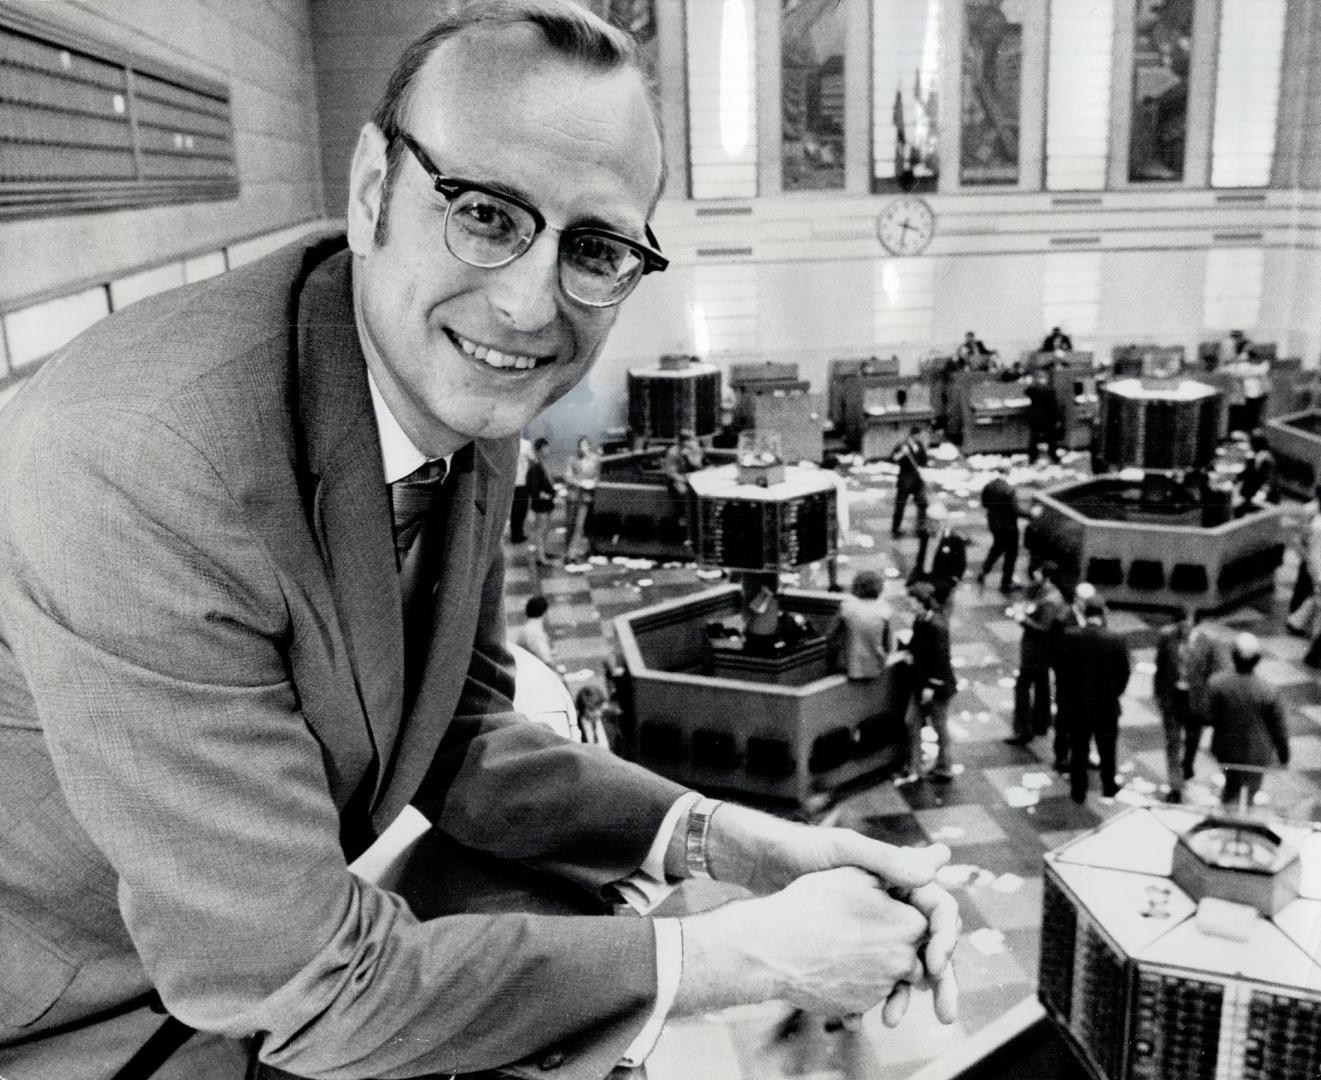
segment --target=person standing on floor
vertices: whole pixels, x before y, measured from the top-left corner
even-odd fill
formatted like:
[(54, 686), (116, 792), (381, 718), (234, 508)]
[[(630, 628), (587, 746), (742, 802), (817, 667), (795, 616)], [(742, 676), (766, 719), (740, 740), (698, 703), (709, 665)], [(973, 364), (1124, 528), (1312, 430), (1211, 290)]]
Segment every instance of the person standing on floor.
[(1316, 581), (1312, 572), (1312, 566), (1321, 563), (1321, 482), (1315, 486), (1312, 499), (1302, 508), (1300, 524), (1295, 540), (1295, 548), (1299, 561), (1298, 570), (1288, 608), (1289, 614), (1294, 617), (1303, 606), (1307, 604), (1308, 609), (1300, 618), (1289, 620), (1289, 627), (1292, 632), (1307, 634), (1313, 623), (1315, 603), (1314, 597)]
[(1027, 412), (1029, 432), (1028, 456), (1030, 461), (1035, 461), (1043, 443), (1052, 462), (1058, 458), (1060, 417), (1059, 403), (1052, 377), (1053, 366), (1040, 369), (1032, 374), (1024, 391), (1029, 403)]
[(1027, 746), (1035, 736), (1048, 734), (1052, 723), (1052, 705), (1050, 663), (1050, 644), (1052, 629), (1066, 604), (1057, 584), (1058, 568), (1053, 562), (1043, 561), (1032, 571), (1032, 583), (1026, 602), (1017, 610), (1017, 618), (1023, 629), (1020, 645), (1020, 666), (1015, 686), (1013, 724), (1013, 733), (1003, 741), (1012, 745)]
[(910, 428), (908, 437), (891, 453), (890, 460), (898, 465), (899, 469), (892, 521), (892, 537), (899, 537), (902, 533), (902, 524), (907, 502), (911, 497), (917, 509), (916, 528), (919, 533), (925, 532), (928, 501), (925, 481), (922, 471), (928, 464), (928, 456), (924, 430), (921, 426), (915, 425)]
[(1185, 618), (1163, 629), (1158, 641), (1152, 692), (1160, 711), (1164, 728), (1168, 782), (1170, 789), (1167, 802), (1181, 803), (1185, 782), (1193, 777), (1195, 758), (1208, 714), (1207, 687), (1209, 680), (1221, 666), (1219, 649), (1202, 622), (1202, 613), (1190, 608)]
[(1019, 548), (1019, 509), (1016, 490), (1003, 475), (998, 474), (982, 488), (981, 501), (986, 513), (987, 525), (991, 535), (992, 542), (977, 578), (977, 585), (982, 586), (998, 559), (1002, 559), (1000, 592), (1008, 594), (1014, 587), (1014, 574)]
[(846, 674), (851, 680), (870, 681), (879, 678), (883, 672), (891, 647), (891, 624), (893, 613), (889, 605), (882, 597), (882, 578), (876, 571), (861, 570), (854, 577), (849, 595), (843, 598), (827, 633), (827, 647), (832, 669)]
[(545, 458), (549, 443), (548, 439), (542, 437), (537, 439), (533, 445), (532, 459), (528, 471), (527, 482), (532, 520), (533, 539), (536, 550), (536, 560), (540, 566), (553, 566), (554, 562), (547, 552), (546, 541), (555, 506), (556, 490), (547, 470)]
[[(931, 582), (918, 580), (907, 588), (918, 607), (908, 647), (911, 658), (912, 697), (906, 716), (908, 730), (909, 772), (903, 779), (910, 781), (925, 777), (938, 783), (946, 783), (953, 779), (947, 709), (958, 685), (952, 666), (949, 625), (943, 606), (947, 595)], [(931, 770), (922, 774), (922, 729), (929, 724), (937, 736), (937, 757)]]
[(587, 435), (579, 437), (574, 456), (570, 459), (565, 477), (567, 488), (566, 510), (567, 526), (564, 554), (565, 563), (578, 561), (590, 555), (590, 541), (587, 531), (600, 473), (600, 455)]
[(1231, 650), (1232, 671), (1223, 671), (1212, 677), (1207, 689), (1208, 719), (1213, 729), (1211, 749), (1226, 774), (1221, 803), (1230, 807), (1243, 801), (1249, 808), (1262, 784), (1264, 769), (1277, 763), (1286, 767), (1290, 759), (1288, 728), (1284, 708), (1277, 691), (1254, 672), (1261, 657), (1260, 643), (1254, 634), (1240, 633), (1234, 639)]
[(515, 482), (510, 521), (510, 538), (512, 543), (521, 544), (526, 542), (525, 524), (530, 498), (527, 478), (533, 455), (533, 443), (525, 437), (520, 436), (518, 453), (515, 466)]
[(1128, 649), (1121, 635), (1105, 626), (1105, 605), (1096, 595), (1082, 602), (1082, 626), (1065, 627), (1059, 641), (1061, 679), (1058, 683), (1059, 714), (1067, 713), (1070, 730), (1070, 795), (1075, 802), (1083, 804), (1087, 792), (1090, 745), (1094, 740), (1100, 761), (1101, 796), (1112, 797), (1118, 792), (1116, 777), (1117, 733), (1121, 707), (1120, 699), (1128, 683), (1131, 671)]
[(1063, 645), (1065, 633), (1083, 626), (1085, 622), (1083, 611), (1086, 603), (1097, 596), (1095, 586), (1085, 581), (1075, 583), (1061, 575), (1056, 579), (1065, 603), (1056, 611), (1048, 636), (1048, 664), (1054, 676), (1056, 708), (1054, 712), (1053, 767), (1059, 775), (1067, 775), (1070, 771), (1072, 718), (1064, 707), (1065, 695), (1062, 688), (1065, 679), (1069, 677)]
[(928, 526), (921, 532), (918, 548), (907, 582), (927, 581), (935, 586), (943, 604), (961, 581), (967, 569), (967, 539), (952, 527), (950, 513), (944, 502), (939, 499), (931, 503), (928, 512)]

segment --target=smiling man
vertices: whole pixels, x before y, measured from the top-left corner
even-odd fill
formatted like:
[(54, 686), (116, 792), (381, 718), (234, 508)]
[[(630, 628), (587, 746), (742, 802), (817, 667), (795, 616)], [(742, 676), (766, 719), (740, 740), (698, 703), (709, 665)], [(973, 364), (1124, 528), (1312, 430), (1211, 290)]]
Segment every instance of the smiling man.
[[(516, 714), (503, 619), (501, 535), (511, 502), (518, 431), (591, 369), (623, 299), (664, 261), (648, 223), (663, 177), (658, 127), (629, 39), (565, 0), (486, 0), (443, 22), (406, 52), (353, 158), (347, 237), (318, 237), (218, 279), (146, 301), (100, 324), (47, 364), (6, 411), (0, 452), (0, 1073), (9, 1080), (239, 1080), (260, 1069), (331, 1078), (466, 1074), (595, 1077), (647, 1055), (665, 1016), (775, 998), (836, 1015), (882, 1005), (885, 1022), (898, 1022), (914, 985), (932, 986), (938, 1016), (953, 1020), (956, 907), (931, 880), (948, 851), (896, 849), (843, 830), (809, 828), (703, 798), (595, 748), (568, 743)], [(754, 898), (684, 920), (606, 916), (600, 900), (613, 891), (645, 913), (671, 883), (696, 873), (747, 885)], [(411, 816), (431, 825), (389, 890), (348, 869), (389, 826)]]

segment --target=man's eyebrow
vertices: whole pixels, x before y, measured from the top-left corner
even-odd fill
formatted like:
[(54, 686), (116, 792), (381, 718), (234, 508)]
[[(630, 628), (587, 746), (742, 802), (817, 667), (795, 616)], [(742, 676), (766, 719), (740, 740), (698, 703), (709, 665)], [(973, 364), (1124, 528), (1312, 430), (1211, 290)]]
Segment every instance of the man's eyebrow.
[[(495, 179), (478, 179), (471, 177), (461, 177), (465, 182), (477, 184), (494, 192), (507, 195), (520, 202), (536, 208), (540, 211), (540, 206), (535, 198), (515, 185)], [(633, 231), (616, 221), (612, 221), (595, 214), (588, 214), (565, 226), (565, 231), (576, 229), (600, 229), (627, 238), (632, 238)]]

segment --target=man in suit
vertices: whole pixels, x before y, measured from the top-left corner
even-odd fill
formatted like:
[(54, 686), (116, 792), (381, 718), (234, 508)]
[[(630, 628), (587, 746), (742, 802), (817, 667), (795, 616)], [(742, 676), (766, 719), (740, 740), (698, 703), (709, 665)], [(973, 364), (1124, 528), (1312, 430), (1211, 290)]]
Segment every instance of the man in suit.
[(1047, 454), (1052, 462), (1057, 459), (1059, 446), (1060, 410), (1055, 387), (1052, 381), (1050, 370), (1043, 368), (1037, 370), (1030, 376), (1024, 392), (1029, 402), (1027, 412), (1029, 435), (1028, 455), (1031, 460), (1035, 460), (1041, 447), (1045, 445)]
[(1201, 612), (1190, 608), (1185, 618), (1164, 628), (1158, 640), (1155, 672), (1153, 678), (1153, 694), (1161, 713), (1165, 737), (1168, 782), (1170, 790), (1166, 801), (1181, 803), (1184, 783), (1193, 777), (1195, 760), (1203, 729), (1208, 721), (1207, 687), (1210, 679), (1221, 666), (1219, 649), (1203, 624)]
[(1116, 750), (1118, 722), (1121, 710), (1120, 699), (1130, 678), (1130, 663), (1127, 647), (1122, 636), (1106, 627), (1104, 603), (1095, 595), (1082, 603), (1082, 625), (1065, 626), (1058, 641), (1060, 676), (1057, 689), (1059, 713), (1068, 713), (1071, 732), (1070, 762), (1071, 796), (1076, 803), (1083, 803), (1087, 792), (1090, 745), (1094, 739), (1099, 758), (1101, 789), (1103, 797), (1112, 797), (1119, 791), (1116, 779)]
[(1014, 573), (1019, 549), (1019, 511), (1016, 491), (1004, 476), (997, 474), (982, 488), (981, 497), (992, 542), (977, 578), (978, 585), (982, 585), (998, 559), (1002, 559), (1000, 592), (1009, 593), (1014, 587)]
[(1068, 352), (1073, 350), (1073, 345), (1069, 336), (1061, 330), (1060, 326), (1055, 326), (1043, 340), (1040, 351), (1046, 353)]
[[(908, 645), (912, 666), (911, 678), (913, 697), (906, 717), (909, 739), (909, 772), (903, 779), (909, 781), (926, 778), (939, 783), (947, 783), (953, 779), (948, 721), (949, 702), (958, 687), (952, 665), (949, 626), (943, 610), (944, 597), (937, 586), (927, 580), (909, 584), (908, 591), (918, 608)], [(924, 774), (922, 770), (922, 730), (928, 723), (937, 735), (937, 756), (932, 768)]]
[(1240, 633), (1234, 639), (1231, 651), (1232, 671), (1222, 671), (1211, 678), (1207, 690), (1209, 721), (1213, 728), (1211, 751), (1224, 768), (1226, 778), (1221, 800), (1226, 807), (1242, 803), (1249, 808), (1262, 784), (1264, 769), (1277, 763), (1286, 767), (1290, 759), (1288, 727), (1279, 692), (1254, 673), (1261, 656), (1259, 639), (1249, 633)]
[(965, 333), (965, 337), (956, 350), (955, 357), (962, 367), (977, 370), (985, 370), (989, 367), (990, 359), (994, 354), (973, 331), (969, 330)]
[(952, 527), (949, 509), (939, 498), (929, 506), (927, 527), (922, 531), (908, 582), (925, 581), (935, 585), (942, 603), (951, 595), (967, 569), (967, 539)]
[(899, 467), (892, 521), (892, 536), (897, 537), (901, 535), (903, 518), (908, 500), (912, 498), (917, 509), (917, 532), (922, 533), (926, 529), (927, 500), (925, 480), (922, 473), (928, 462), (924, 430), (921, 426), (914, 425), (910, 429), (908, 436), (890, 455), (890, 460)]
[[(942, 858), (711, 802), (600, 750), (567, 742), (512, 712), (513, 665), (504, 643), (502, 533), (511, 505), (518, 432), (591, 369), (623, 300), (647, 269), (665, 268), (647, 223), (662, 181), (660, 138), (630, 40), (570, 2), (493, 0), (449, 16), (405, 53), (374, 119), (363, 128), (351, 168), (348, 237), (313, 238), (230, 274), (143, 302), (99, 324), (44, 366), (6, 409), (0, 448), (0, 1074), (11, 1080), (240, 1080), (260, 1064), (303, 1076), (542, 1075), (588, 1080), (647, 1054), (665, 1015), (781, 997), (818, 1011), (857, 1012), (884, 1001), (884, 1020), (897, 1021), (913, 985), (934, 981), (938, 1014), (953, 1019), (952, 952), (958, 913), (932, 878)], [(756, 898), (682, 921), (600, 916), (602, 891), (655, 899), (669, 882), (704, 873), (748, 885)], [(385, 829), (411, 820), (422, 832), (407, 900), (347, 869)], [(913, 888), (905, 903), (881, 886)]]
[(1056, 583), (1059, 571), (1055, 563), (1045, 560), (1032, 570), (1032, 583), (1026, 602), (1016, 609), (1016, 618), (1022, 627), (1019, 674), (1015, 683), (1013, 731), (1004, 741), (1012, 745), (1027, 746), (1035, 736), (1049, 733), (1052, 722), (1052, 703), (1050, 665), (1050, 637), (1057, 618), (1066, 607), (1063, 596)]

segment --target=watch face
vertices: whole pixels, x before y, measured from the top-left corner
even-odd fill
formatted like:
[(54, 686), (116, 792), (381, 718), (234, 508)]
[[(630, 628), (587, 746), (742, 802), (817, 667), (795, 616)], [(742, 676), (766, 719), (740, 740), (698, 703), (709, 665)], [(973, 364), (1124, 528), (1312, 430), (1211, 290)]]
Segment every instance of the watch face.
[(931, 241), (935, 230), (935, 216), (929, 205), (918, 196), (908, 195), (890, 200), (883, 208), (877, 218), (877, 231), (879, 239), (886, 250), (896, 255), (913, 255), (922, 252)]

